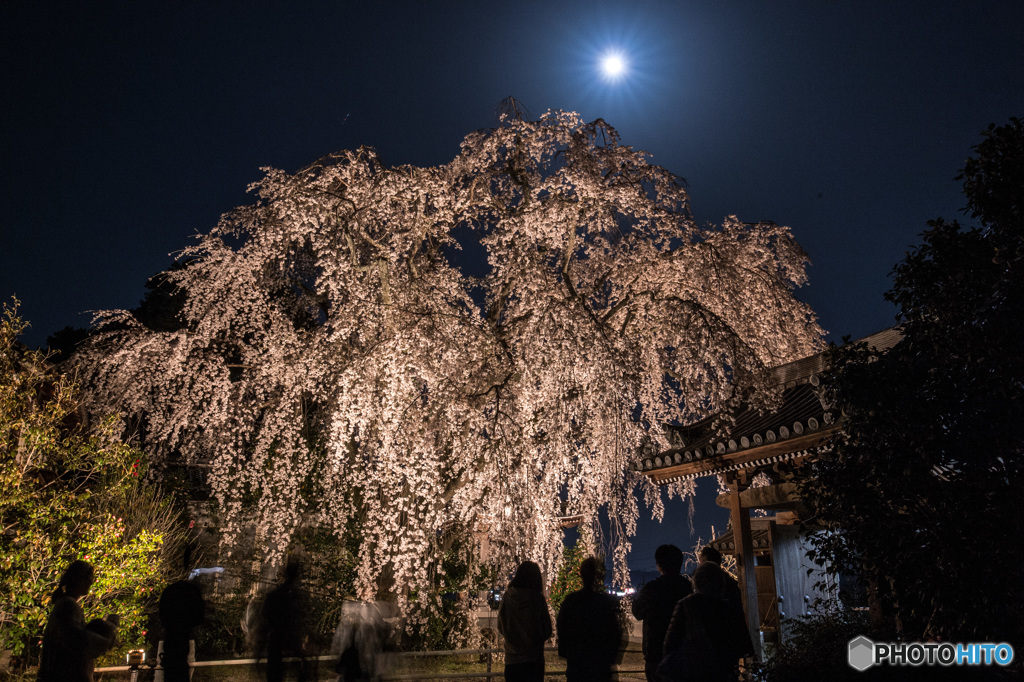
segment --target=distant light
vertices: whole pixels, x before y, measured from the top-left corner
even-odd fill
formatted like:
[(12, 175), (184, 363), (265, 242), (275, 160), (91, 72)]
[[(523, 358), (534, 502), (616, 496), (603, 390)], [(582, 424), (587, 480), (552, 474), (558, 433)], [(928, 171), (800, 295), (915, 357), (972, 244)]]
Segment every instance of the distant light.
[(188, 579), (190, 580), (203, 575), (214, 575), (224, 573), (224, 567), (211, 567), (209, 568), (196, 568), (191, 570)]
[(620, 78), (625, 74), (627, 67), (625, 60), (621, 54), (617, 53), (608, 53), (601, 59), (601, 69), (607, 79), (616, 80)]

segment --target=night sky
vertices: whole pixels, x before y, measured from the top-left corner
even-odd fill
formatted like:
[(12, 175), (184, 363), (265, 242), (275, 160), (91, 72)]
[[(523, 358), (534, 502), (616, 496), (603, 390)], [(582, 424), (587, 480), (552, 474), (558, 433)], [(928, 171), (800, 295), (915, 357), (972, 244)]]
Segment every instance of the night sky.
[[(452, 160), (465, 133), (495, 125), (498, 102), (512, 94), (536, 116), (548, 109), (578, 110), (586, 120), (602, 117), (618, 129), (625, 144), (651, 152), (654, 161), (687, 179), (694, 213), (702, 223), (734, 214), (744, 221), (770, 220), (789, 226), (811, 257), (810, 284), (797, 294), (815, 308), (831, 340), (868, 335), (892, 324), (894, 309), (882, 299), (892, 269), (933, 217), (957, 218), (964, 202), (955, 175), (986, 126), (1024, 115), (1024, 2), (582, 2), (214, 2), (7, 2), (0, 3), (0, 174), (0, 297), (17, 296), (32, 327), (24, 340), (34, 346), (65, 325), (88, 326), (90, 310), (135, 307), (148, 277), (166, 268), (194, 234), (211, 229), (223, 212), (252, 200), (244, 191), (266, 165), (293, 171), (330, 152), (369, 144), (390, 164), (436, 165)], [(666, 538), (689, 550), (683, 505), (671, 506), (672, 531), (645, 524), (634, 551), (638, 568)], [(617, 83), (604, 79), (597, 65), (607, 51), (620, 51), (628, 70)], [(708, 514), (712, 485), (698, 504), (698, 533), (707, 538), (709, 523), (724, 529), (726, 514)]]

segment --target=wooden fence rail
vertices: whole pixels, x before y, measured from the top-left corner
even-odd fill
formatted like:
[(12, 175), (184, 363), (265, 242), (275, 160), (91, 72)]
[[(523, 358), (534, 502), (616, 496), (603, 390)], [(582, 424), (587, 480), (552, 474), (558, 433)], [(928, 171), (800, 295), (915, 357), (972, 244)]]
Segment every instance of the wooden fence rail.
[[(505, 673), (492, 671), (492, 658), (494, 654), (504, 652), (501, 648), (483, 649), (443, 650), (396, 652), (393, 656), (398, 659), (405, 659), (440, 656), (487, 655), (487, 670), (478, 672), (424, 673), (396, 674), (382, 676), (381, 680), (394, 681), (431, 680), (479, 678), (502, 678)], [(266, 659), (245, 658), (247, 659), (230, 659), (211, 661), (196, 661), (191, 664), (193, 668), (228, 666), (254, 665)], [(95, 673), (109, 673), (132, 672), (132, 667), (126, 665), (96, 668)], [(338, 655), (309, 656), (306, 661), (337, 661)], [(638, 669), (616, 668), (619, 674), (643, 674), (643, 668)], [(144, 664), (135, 668), (140, 672), (144, 670), (162, 670), (161, 666)], [(566, 671), (562, 670), (547, 670), (544, 676), (564, 676)], [(286, 658), (285, 662), (298, 662), (300, 658)], [(545, 647), (546, 652), (558, 651), (556, 647)], [(624, 652), (629, 649), (620, 649)]]

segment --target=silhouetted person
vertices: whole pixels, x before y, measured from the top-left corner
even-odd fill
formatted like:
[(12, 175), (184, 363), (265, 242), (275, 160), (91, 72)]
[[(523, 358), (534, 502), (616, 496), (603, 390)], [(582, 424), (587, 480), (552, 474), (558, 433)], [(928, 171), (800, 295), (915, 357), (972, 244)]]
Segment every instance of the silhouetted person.
[[(743, 606), (743, 599), (740, 587), (736, 578), (723, 568), (722, 573), (724, 584), (724, 598), (739, 617), (746, 623), (746, 616)], [(701, 563), (709, 562), (720, 567), (722, 566), (722, 554), (710, 544), (701, 549), (698, 555)], [(755, 653), (748, 630), (748, 635), (743, 639), (746, 644), (741, 657), (753, 657)]]
[[(742, 597), (741, 590), (736, 579), (733, 576), (723, 569), (724, 582), (724, 595), (726, 599), (738, 606), (742, 612)], [(711, 562), (721, 567), (723, 558), (720, 552), (711, 545), (707, 545), (700, 550), (698, 554), (701, 563)]]
[(694, 593), (682, 599), (676, 604), (664, 642), (664, 657), (658, 668), (658, 680), (666, 682), (699, 680), (703, 682), (733, 682), (737, 679), (736, 666), (738, 660), (753, 649), (742, 613), (733, 608), (725, 597), (726, 575), (720, 566), (713, 562), (703, 562), (693, 573)]
[(632, 600), (631, 610), (634, 617), (643, 623), (643, 642), (642, 646), (645, 663), (645, 674), (648, 682), (654, 682), (656, 678), (656, 670), (662, 658), (664, 638), (676, 603), (694, 591), (689, 577), (680, 573), (683, 563), (683, 553), (677, 546), (667, 544), (659, 546), (655, 552), (655, 559), (659, 577), (643, 586)]
[(519, 565), (503, 596), (498, 609), (498, 630), (504, 637), (505, 663), (504, 680), (522, 682), (543, 682), (545, 666), (544, 655), (544, 644), (552, 636), (552, 625), (543, 591), (543, 582), (539, 566), (530, 560)]
[(267, 663), (267, 682), (281, 682), (284, 678), (285, 666), (283, 658), (296, 657), (300, 659), (297, 668), (299, 681), (307, 680), (305, 660), (306, 629), (305, 625), (306, 605), (304, 596), (298, 584), (300, 565), (297, 560), (289, 560), (286, 566), (284, 582), (266, 595), (261, 611)]
[(85, 624), (83, 611), (78, 601), (88, 593), (94, 580), (94, 568), (85, 561), (76, 560), (65, 570), (51, 599), (53, 607), (44, 631), (39, 671), (36, 678), (38, 682), (92, 682), (96, 657), (104, 653), (113, 645), (119, 621), (117, 614), (108, 615), (105, 619), (95, 619)]
[(159, 601), (159, 613), (164, 632), (164, 636), (161, 660), (164, 682), (190, 682), (190, 667), (189, 658), (193, 629), (201, 624), (205, 617), (205, 604), (200, 586), (191, 580), (182, 579), (168, 585), (161, 594)]
[(589, 557), (580, 564), (579, 572), (583, 587), (565, 597), (557, 616), (558, 650), (559, 656), (566, 659), (566, 682), (605, 682), (613, 679), (612, 667), (620, 658), (622, 631), (618, 615), (618, 605), (615, 599), (603, 591), (603, 584), (598, 578), (603, 572), (603, 564), (593, 557)]

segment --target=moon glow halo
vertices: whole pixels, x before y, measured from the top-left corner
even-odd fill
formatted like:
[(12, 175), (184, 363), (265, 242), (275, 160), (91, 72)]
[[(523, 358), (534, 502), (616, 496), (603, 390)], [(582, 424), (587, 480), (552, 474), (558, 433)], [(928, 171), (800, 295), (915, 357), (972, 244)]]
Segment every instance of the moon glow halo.
[(620, 53), (613, 52), (605, 55), (601, 60), (601, 70), (605, 77), (610, 80), (618, 80), (625, 74), (627, 67), (626, 63), (623, 57)]

